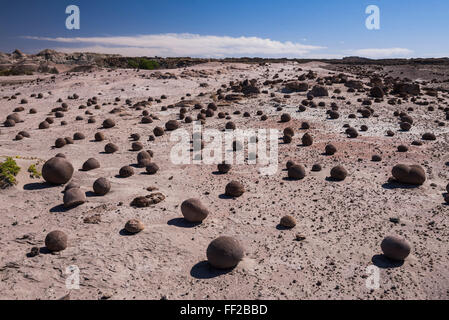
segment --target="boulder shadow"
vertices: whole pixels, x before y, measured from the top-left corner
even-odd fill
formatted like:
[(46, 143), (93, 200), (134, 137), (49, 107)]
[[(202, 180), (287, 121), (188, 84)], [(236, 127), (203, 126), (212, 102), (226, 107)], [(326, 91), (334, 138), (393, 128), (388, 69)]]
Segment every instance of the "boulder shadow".
[(48, 254), (52, 254), (52, 253), (46, 246), (38, 248), (38, 252), (33, 254), (32, 252), (28, 252), (26, 255), (26, 257), (31, 258), (33, 258), (41, 254), (47, 255)]
[(219, 175), (223, 175), (227, 174), (219, 171), (213, 171), (212, 174), (214, 175), (216, 175), (221, 176)]
[(89, 198), (94, 197), (98, 197), (100, 196), (96, 194), (96, 193), (92, 191), (88, 191), (86, 192), (85, 193), (86, 197), (91, 197)]
[(29, 191), (38, 190), (42, 190), (57, 187), (56, 185), (52, 185), (46, 182), (38, 182), (34, 183), (25, 184), (22, 189)]
[(235, 199), (234, 197), (226, 195), (227, 194), (220, 194), (219, 197), (219, 199), (226, 200), (231, 200)]
[(415, 189), (421, 187), (418, 185), (405, 184), (394, 180), (390, 180), (383, 184), (382, 185), (383, 188), (386, 189), (390, 190), (399, 189)]
[(193, 266), (190, 272), (191, 276), (197, 279), (210, 279), (215, 278), (229, 273), (234, 270), (232, 269), (226, 269), (222, 270), (214, 268), (207, 262), (209, 261), (201, 261)]
[(118, 153), (118, 151), (112, 153), (103, 151), (100, 151), (99, 154), (104, 155), (112, 155), (116, 153)]
[[(44, 246), (44, 247), (39, 248), (39, 254), (52, 254), (52, 250), (51, 252), (47, 247)], [(28, 256), (30, 253), (27, 254), (27, 255)]]
[(282, 224), (278, 224), (276, 227), (277, 230), (281, 231), (285, 231), (293, 229), (293, 228), (286, 227), (281, 225)]
[(190, 222), (183, 218), (175, 218), (170, 220), (166, 223), (170, 226), (175, 226), (181, 228), (193, 228), (198, 226), (202, 224), (200, 222), (196, 223)]
[(135, 234), (130, 232), (123, 228), (123, 230), (122, 228), (119, 232), (119, 235), (127, 237), (132, 236), (136, 235)]
[(70, 208), (68, 208), (64, 207), (64, 204), (59, 204), (61, 205), (58, 205), (50, 209), (50, 212), (53, 213), (61, 213), (66, 212), (70, 210)]
[[(282, 180), (284, 181), (288, 181), (290, 182), (295, 181), (299, 181), (303, 179), (297, 179), (293, 178), (286, 176), (288, 177), (283, 177)], [(285, 170), (288, 171), (288, 170), (289, 169)]]
[(373, 256), (371, 260), (374, 265), (380, 268), (385, 269), (396, 268), (401, 267), (404, 263), (404, 261), (399, 261), (390, 259), (383, 254), (378, 254)]
[(341, 182), (341, 180), (336, 179), (332, 177), (329, 176), (325, 178), (325, 181), (332, 182)]

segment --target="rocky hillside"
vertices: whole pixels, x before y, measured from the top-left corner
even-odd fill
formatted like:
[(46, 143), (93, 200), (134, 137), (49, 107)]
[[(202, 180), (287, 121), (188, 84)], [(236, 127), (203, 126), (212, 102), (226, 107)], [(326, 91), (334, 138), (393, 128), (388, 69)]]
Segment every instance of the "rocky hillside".
[(56, 74), (60, 72), (82, 72), (91, 70), (95, 68), (119, 68), (142, 69), (172, 69), (191, 66), (212, 61), (217, 61), (229, 63), (242, 63), (255, 64), (278, 63), (285, 63), (289, 61), (294, 61), (300, 63), (306, 63), (314, 61), (324, 62), (333, 65), (340, 65), (349, 66), (353, 65), (388, 66), (443, 66), (449, 66), (449, 58), (411, 59), (383, 59), (377, 60), (359, 57), (346, 57), (342, 59), (290, 59), (252, 58), (244, 57), (238, 58), (210, 59), (183, 57), (170, 58), (152, 57), (125, 57), (118, 55), (91, 53), (64, 53), (49, 49), (45, 49), (37, 54), (26, 54), (17, 49), (12, 54), (0, 53), (0, 76), (17, 75), (30, 75), (36, 73), (51, 73)]

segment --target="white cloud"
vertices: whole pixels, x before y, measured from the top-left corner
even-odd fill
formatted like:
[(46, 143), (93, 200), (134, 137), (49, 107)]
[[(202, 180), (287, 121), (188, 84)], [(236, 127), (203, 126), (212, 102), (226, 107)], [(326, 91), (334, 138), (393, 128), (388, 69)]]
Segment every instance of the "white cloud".
[(239, 57), (244, 56), (257, 57), (302, 57), (308, 55), (313, 51), (324, 49), (327, 47), (308, 45), (288, 41), (284, 42), (256, 37), (207, 36), (191, 34), (158, 34), (156, 35), (118, 36), (90, 37), (76, 37), (72, 38), (60, 37), (53, 38), (45, 37), (24, 37), (27, 39), (54, 42), (62, 44), (76, 44), (78, 47), (60, 47), (55, 49), (67, 52), (95, 52), (120, 54), (128, 56), (151, 56), (174, 57), (186, 56), (197, 57)]
[(404, 48), (372, 48), (368, 49), (360, 49), (352, 51), (350, 53), (359, 56), (370, 58), (392, 58), (409, 57), (413, 52), (414, 51)]

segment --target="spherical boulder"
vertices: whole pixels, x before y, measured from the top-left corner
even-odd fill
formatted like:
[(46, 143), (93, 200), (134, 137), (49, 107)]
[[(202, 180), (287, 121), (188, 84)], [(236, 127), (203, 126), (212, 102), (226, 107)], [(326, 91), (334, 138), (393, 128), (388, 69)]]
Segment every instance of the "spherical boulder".
[(13, 127), (17, 124), (16, 123), (13, 119), (6, 119), (4, 123), (4, 126), (7, 127)]
[(337, 167), (332, 168), (330, 173), (331, 177), (332, 178), (338, 181), (342, 181), (346, 178), (348, 173), (346, 169), (344, 167), (340, 166), (335, 166)]
[(301, 129), (306, 130), (310, 129), (310, 124), (307, 122), (302, 122), (301, 127)]
[(119, 150), (118, 146), (112, 143), (107, 143), (109, 144), (105, 145), (105, 153), (111, 154), (117, 152)]
[(140, 142), (133, 142), (131, 147), (133, 151), (139, 151), (143, 149), (144, 147), (144, 145)]
[(150, 164), (152, 159), (151, 160), (151, 155), (146, 151), (142, 151), (138, 153), (137, 158), (137, 162), (139, 167), (145, 167)]
[(304, 178), (306, 174), (305, 169), (302, 165), (294, 164), (288, 168), (288, 177), (291, 179), (296, 180), (300, 180)]
[(128, 166), (123, 166), (119, 171), (119, 176), (123, 178), (127, 178), (132, 176), (133, 174), (134, 176), (134, 169), (132, 167)]
[(136, 234), (144, 230), (145, 228), (144, 224), (139, 220), (135, 219), (130, 219), (125, 225), (125, 230), (130, 233), (135, 234)]
[(164, 129), (160, 127), (155, 127), (153, 131), (154, 135), (157, 137), (164, 135)]
[(326, 144), (325, 150), (325, 154), (328, 155), (333, 155), (337, 152), (337, 148), (333, 145), (332, 144), (328, 144), (327, 146)]
[(347, 131), (345, 131), (349, 138), (357, 138), (359, 134), (357, 130), (355, 129), (356, 128), (350, 127), (345, 130)]
[(221, 236), (210, 243), (207, 249), (206, 253), (209, 264), (213, 267), (219, 269), (228, 269), (233, 268), (243, 259), (244, 255), (244, 250), (240, 243), (234, 238), (225, 236)]
[(209, 210), (202, 204), (200, 200), (195, 198), (190, 198), (192, 199), (185, 200), (181, 205), (181, 211), (185, 219), (190, 222), (194, 223), (198, 223), (203, 221), (209, 214)]
[(305, 133), (302, 138), (302, 142), (303, 146), (311, 146), (313, 144), (313, 140), (312, 136), (308, 133)]
[(340, 114), (336, 111), (332, 110), (329, 110), (328, 114), (330, 119), (331, 119), (335, 120), (340, 118)]
[(55, 143), (55, 147), (57, 148), (61, 148), (65, 146), (67, 144), (65, 139), (63, 138), (60, 138), (56, 139)]
[(388, 236), (381, 242), (381, 248), (385, 256), (393, 260), (402, 261), (407, 258), (411, 251), (411, 247), (409, 243), (403, 238), (396, 236)]
[(282, 217), (280, 221), (280, 225), (285, 228), (294, 228), (296, 225), (296, 221), (294, 217), (287, 215), (283, 217)]
[(59, 157), (54, 157), (47, 161), (43, 166), (42, 171), (42, 175), (45, 181), (51, 184), (59, 185), (68, 183), (72, 177), (74, 169), (71, 163), (67, 160), (63, 158)]
[(427, 132), (428, 133), (424, 133), (422, 136), (422, 140), (432, 141), (436, 140), (436, 138), (435, 134)]
[(217, 167), (218, 171), (223, 174), (224, 174), (228, 173), (231, 169), (232, 168), (231, 164), (228, 164), (224, 162), (217, 165)]
[(64, 192), (65, 192), (73, 188), (80, 188), (80, 187), (79, 183), (72, 181), (68, 183), (65, 187)]
[(153, 162), (149, 163), (146, 167), (146, 172), (151, 175), (152, 175), (156, 174), (159, 170), (159, 166), (155, 163), (151, 163)]
[(77, 132), (76, 132), (73, 137), (74, 140), (83, 140), (85, 139), (85, 135), (83, 133)]
[(19, 134), (20, 135), (25, 138), (29, 138), (32, 136), (26, 131), (20, 131)]
[(86, 197), (84, 192), (79, 188), (72, 188), (68, 190), (64, 193), (64, 195), (63, 200), (65, 209), (66, 208), (70, 208), (81, 205), (82, 204), (86, 202)]
[(286, 168), (288, 169), (294, 165), (295, 165), (295, 162), (292, 160), (288, 160), (286, 164)]
[(101, 132), (97, 132), (95, 135), (95, 141), (100, 142), (100, 141), (104, 141), (105, 139), (105, 135)]
[(165, 125), (167, 131), (173, 131), (179, 128), (179, 122), (176, 120), (169, 120)]
[(413, 165), (409, 166), (404, 164), (399, 164), (394, 166), (392, 170), (392, 175), (398, 182), (407, 184), (416, 185), (423, 185), (426, 180), (426, 175), (424, 170), (421, 166), (417, 165)]
[(45, 239), (45, 245), (48, 250), (53, 252), (57, 252), (62, 251), (67, 248), (68, 240), (68, 236), (63, 232), (58, 230), (48, 233)]
[(44, 121), (40, 123), (38, 127), (38, 128), (42, 130), (44, 129), (48, 129), (50, 125), (49, 124), (47, 121)]
[(240, 197), (245, 191), (244, 185), (237, 181), (232, 181), (228, 183), (225, 188), (225, 195), (232, 197)]
[(94, 158), (90, 158), (83, 164), (82, 169), (84, 171), (88, 171), (93, 170), (101, 167), (99, 161)]
[(103, 126), (106, 130), (107, 129), (115, 127), (116, 124), (114, 120), (109, 118), (103, 121)]
[(412, 125), (408, 122), (401, 122), (400, 125), (401, 130), (405, 131), (409, 131), (411, 129)]
[(289, 144), (291, 143), (293, 139), (292, 136), (291, 136), (287, 134), (288, 135), (284, 135), (283, 137), (283, 141), (285, 144)]
[(285, 122), (283, 123), (291, 121), (291, 117), (290, 114), (285, 113), (281, 115), (281, 122)]
[(110, 192), (111, 186), (110, 182), (105, 178), (99, 178), (94, 182), (93, 187), (94, 192), (96, 195), (103, 196)]
[(228, 130), (234, 130), (236, 129), (236, 125), (232, 122), (227, 122), (225, 128)]
[(289, 127), (288, 127), (284, 129), (283, 132), (284, 135), (288, 135), (292, 137), (294, 137), (295, 134), (293, 128)]

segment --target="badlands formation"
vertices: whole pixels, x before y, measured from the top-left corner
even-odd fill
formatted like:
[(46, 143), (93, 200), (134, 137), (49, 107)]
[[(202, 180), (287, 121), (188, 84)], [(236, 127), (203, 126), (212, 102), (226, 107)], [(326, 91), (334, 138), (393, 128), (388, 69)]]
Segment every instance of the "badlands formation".
[[(213, 61), (172, 69), (154, 71), (99, 67), (49, 73), (54, 64), (42, 69), (45, 73), (0, 77), (0, 152), (2, 167), (0, 198), (0, 291), (5, 299), (449, 299), (448, 239), (449, 123), (448, 67), (393, 66), (312, 62), (246, 63)], [(258, 164), (174, 164), (169, 154), (176, 143), (169, 138), (177, 130), (184, 129), (190, 132), (195, 121), (200, 121), (204, 129), (278, 129), (278, 169), (271, 175), (260, 175)], [(73, 268), (79, 270), (79, 290), (69, 286)], [(370, 284), (372, 265), (379, 271), (379, 287)], [(235, 140), (231, 152), (247, 148)]]

